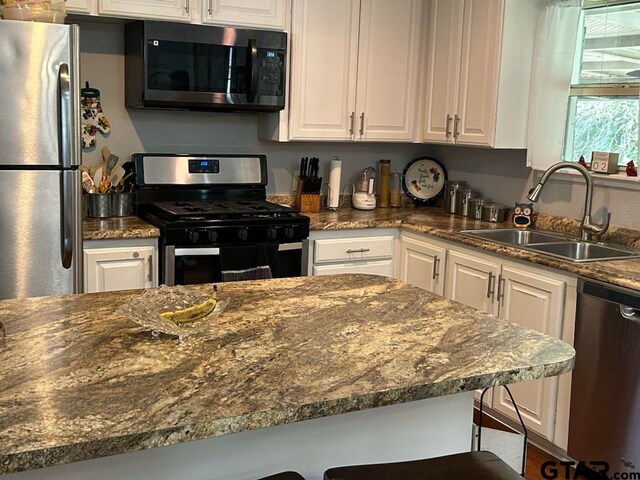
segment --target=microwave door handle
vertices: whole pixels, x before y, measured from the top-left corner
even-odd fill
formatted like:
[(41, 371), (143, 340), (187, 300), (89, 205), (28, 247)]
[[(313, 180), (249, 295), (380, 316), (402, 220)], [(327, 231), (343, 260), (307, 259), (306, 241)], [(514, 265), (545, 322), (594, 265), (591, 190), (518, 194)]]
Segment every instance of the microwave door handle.
[(254, 103), (257, 92), (258, 75), (257, 60), (257, 54), (258, 52), (256, 40), (251, 38), (248, 43), (247, 61), (249, 68), (247, 95), (247, 101), (250, 103)]

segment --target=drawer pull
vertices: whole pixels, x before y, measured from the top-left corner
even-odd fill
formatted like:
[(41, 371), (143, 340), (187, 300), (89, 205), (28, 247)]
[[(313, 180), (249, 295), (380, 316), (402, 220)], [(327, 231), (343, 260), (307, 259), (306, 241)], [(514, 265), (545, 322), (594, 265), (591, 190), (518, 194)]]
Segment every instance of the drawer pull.
[(371, 250), (368, 248), (362, 248), (358, 249), (350, 249), (346, 250), (346, 253), (350, 254), (353, 253), (363, 253), (368, 252)]
[(496, 279), (495, 275), (491, 272), (489, 272), (489, 274), (487, 286), (487, 298), (491, 298), (492, 302), (493, 302), (495, 290), (495, 279)]
[(432, 279), (436, 281), (439, 276), (439, 268), (440, 260), (439, 258), (436, 254), (434, 257), (433, 268)]

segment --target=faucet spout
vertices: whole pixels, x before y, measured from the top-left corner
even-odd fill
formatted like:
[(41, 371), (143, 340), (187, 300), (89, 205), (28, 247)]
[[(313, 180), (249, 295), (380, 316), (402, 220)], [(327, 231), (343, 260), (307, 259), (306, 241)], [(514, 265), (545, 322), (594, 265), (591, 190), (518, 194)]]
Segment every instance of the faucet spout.
[(589, 240), (593, 237), (597, 240), (608, 230), (610, 221), (610, 212), (608, 215), (606, 223), (603, 225), (591, 224), (591, 218), (593, 187), (593, 180), (589, 171), (582, 165), (575, 163), (560, 162), (551, 166), (544, 172), (537, 185), (528, 192), (528, 199), (533, 202), (537, 202), (544, 186), (553, 173), (561, 169), (574, 169), (581, 173), (585, 180), (586, 184), (586, 190), (584, 210), (579, 232), (580, 236), (583, 240)]

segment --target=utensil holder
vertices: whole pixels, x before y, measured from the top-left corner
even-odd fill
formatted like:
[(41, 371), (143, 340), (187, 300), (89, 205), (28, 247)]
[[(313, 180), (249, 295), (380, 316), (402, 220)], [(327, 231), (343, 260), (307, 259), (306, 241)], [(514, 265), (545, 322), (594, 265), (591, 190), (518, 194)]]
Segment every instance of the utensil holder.
[(103, 194), (88, 194), (88, 205), (89, 203), (88, 215), (89, 217), (98, 218), (106, 218), (111, 216), (112, 212), (112, 195), (108, 193)]
[(124, 193), (112, 193), (111, 215), (118, 217), (129, 216), (132, 212), (132, 195), (129, 191)]

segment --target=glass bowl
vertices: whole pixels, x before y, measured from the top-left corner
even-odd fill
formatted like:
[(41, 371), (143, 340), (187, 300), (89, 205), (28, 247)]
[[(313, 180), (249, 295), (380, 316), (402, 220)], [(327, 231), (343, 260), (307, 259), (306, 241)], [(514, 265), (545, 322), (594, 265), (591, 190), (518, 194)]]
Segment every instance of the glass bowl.
[(222, 313), (228, 302), (227, 300), (218, 300), (212, 312), (196, 320), (180, 323), (161, 317), (161, 313), (180, 310), (200, 304), (216, 294), (216, 286), (212, 285), (211, 290), (195, 292), (190, 288), (182, 286), (170, 287), (162, 284), (159, 288), (145, 290), (140, 296), (134, 297), (127, 303), (119, 307), (117, 312), (126, 316), (136, 323), (150, 330), (154, 336), (163, 333), (178, 336), (181, 342), (185, 341), (191, 336), (213, 333), (210, 329), (212, 322)]

